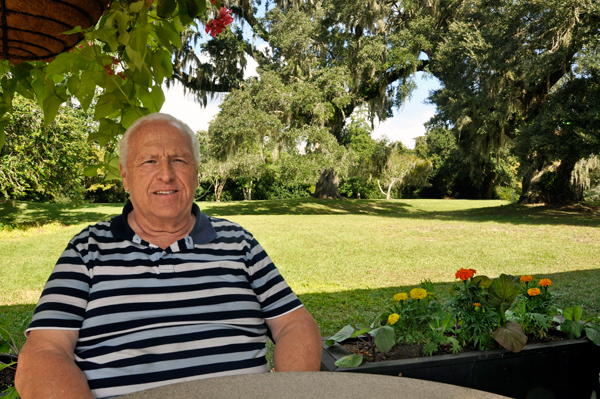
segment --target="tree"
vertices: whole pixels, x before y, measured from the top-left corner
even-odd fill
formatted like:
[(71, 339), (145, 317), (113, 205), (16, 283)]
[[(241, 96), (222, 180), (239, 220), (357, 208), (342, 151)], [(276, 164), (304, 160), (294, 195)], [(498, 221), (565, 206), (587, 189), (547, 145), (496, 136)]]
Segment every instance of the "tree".
[[(494, 193), (493, 187), (499, 183), (494, 160), (500, 156), (499, 150), (511, 144), (526, 126), (533, 124), (546, 107), (553, 106), (548, 101), (556, 87), (577, 62), (577, 56), (598, 39), (599, 10), (593, 1), (574, 2), (533, 0), (522, 2), (477, 0), (460, 4), (460, 17), (450, 22), (442, 33), (445, 39), (429, 51), (431, 72), (442, 81), (443, 87), (430, 97), (439, 110), (436, 118), (447, 122), (455, 134), (471, 169), (480, 197), (489, 199)], [(560, 178), (561, 184), (570, 180), (566, 177), (575, 163), (570, 160), (564, 164), (564, 176)], [(568, 191), (567, 185), (561, 191)]]
[[(378, 182), (379, 190), (386, 196), (386, 199), (391, 199), (391, 193), (393, 188), (397, 188), (399, 194), (401, 193), (404, 187), (410, 184), (417, 186), (427, 184), (427, 178), (431, 170), (431, 163), (412, 154), (398, 152), (395, 147), (385, 164), (385, 168)], [(380, 179), (384, 183), (384, 187), (388, 187), (386, 191), (383, 190), (380, 183)]]
[(88, 135), (97, 127), (90, 117), (80, 109), (72, 107), (65, 107), (60, 110), (53, 123), (44, 128), (42, 110), (31, 101), (18, 96), (14, 100), (10, 120), (5, 127), (6, 141), (0, 152), (0, 191), (5, 199), (16, 200), (48, 201), (61, 202), (69, 201), (85, 192), (83, 175), (84, 167), (98, 162), (98, 155), (93, 145), (87, 142)]

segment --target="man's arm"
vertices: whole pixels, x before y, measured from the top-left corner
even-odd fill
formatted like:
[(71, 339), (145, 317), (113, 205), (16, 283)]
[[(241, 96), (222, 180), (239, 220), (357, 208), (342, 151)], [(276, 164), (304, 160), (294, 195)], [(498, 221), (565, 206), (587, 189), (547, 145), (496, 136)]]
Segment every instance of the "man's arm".
[(305, 308), (301, 307), (285, 315), (272, 319), (265, 320), (272, 334), (275, 344), (273, 359), (276, 371), (319, 371), (320, 367), (322, 342), (320, 332), (316, 323), (313, 318)]
[(35, 330), (30, 332), (28, 338), (19, 355), (17, 373), (15, 379), (15, 385), (22, 399), (36, 398), (53, 399), (93, 399), (93, 396), (83, 373), (75, 363), (74, 358), (74, 350), (78, 337), (78, 331), (66, 330)]

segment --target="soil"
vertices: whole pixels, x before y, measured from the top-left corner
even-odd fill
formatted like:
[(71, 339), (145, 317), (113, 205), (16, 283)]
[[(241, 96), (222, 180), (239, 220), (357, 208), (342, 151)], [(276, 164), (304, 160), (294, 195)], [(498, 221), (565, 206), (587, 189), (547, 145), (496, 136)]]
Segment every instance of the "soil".
[[(386, 361), (424, 357), (421, 353), (423, 345), (396, 345), (389, 352), (382, 354), (375, 348), (376, 361)], [(348, 340), (340, 344), (348, 351), (353, 354), (358, 354), (363, 355), (363, 363), (373, 363), (373, 356), (369, 346), (368, 342), (357, 339), (352, 341)], [(527, 343), (529, 345), (535, 343), (540, 343), (563, 340), (567, 338), (560, 331), (550, 330), (547, 334), (546, 338), (542, 339), (529, 337)], [(450, 346), (440, 348), (433, 356), (452, 354)], [(458, 353), (463, 353), (477, 350), (473, 347), (462, 347), (462, 350)]]
[(9, 387), (14, 385), (14, 379), (17, 365), (16, 364), (11, 367), (4, 368), (3, 370), (0, 370), (0, 393), (4, 391)]

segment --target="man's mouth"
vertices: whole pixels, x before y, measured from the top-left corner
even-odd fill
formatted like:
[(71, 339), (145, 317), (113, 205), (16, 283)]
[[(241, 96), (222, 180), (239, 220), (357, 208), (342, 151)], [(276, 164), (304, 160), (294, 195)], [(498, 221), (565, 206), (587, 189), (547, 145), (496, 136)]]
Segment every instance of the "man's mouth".
[(160, 195), (164, 195), (173, 194), (177, 192), (177, 190), (170, 190), (166, 191), (155, 191), (154, 194)]

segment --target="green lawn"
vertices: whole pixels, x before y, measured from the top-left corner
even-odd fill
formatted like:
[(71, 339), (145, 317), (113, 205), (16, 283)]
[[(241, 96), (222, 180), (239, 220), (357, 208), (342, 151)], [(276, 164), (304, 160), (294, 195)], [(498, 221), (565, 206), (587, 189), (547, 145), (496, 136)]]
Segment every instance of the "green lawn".
[[(251, 231), (267, 251), (286, 279), (316, 319), (324, 335), (330, 335), (345, 324), (354, 321), (370, 321), (377, 311), (390, 304), (393, 294), (414, 286), (426, 278), (438, 284), (438, 293), (445, 296), (457, 269), (464, 267), (475, 268), (478, 273), (494, 277), (502, 273), (529, 274), (552, 279), (552, 290), (560, 295), (561, 306), (582, 304), (589, 315), (600, 313), (600, 209), (580, 206), (559, 209), (516, 205), (501, 201), (437, 200), (357, 200), (325, 201), (305, 200), (262, 201), (223, 203), (198, 203), (208, 215), (226, 218), (239, 223)], [(71, 237), (88, 224), (107, 219), (121, 212), (121, 205), (91, 204), (76, 209), (54, 204), (18, 203), (0, 203), (0, 310), (17, 324), (19, 316), (32, 309), (55, 262)]]

